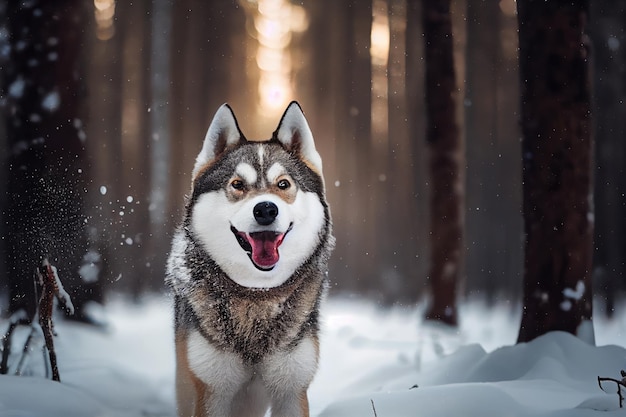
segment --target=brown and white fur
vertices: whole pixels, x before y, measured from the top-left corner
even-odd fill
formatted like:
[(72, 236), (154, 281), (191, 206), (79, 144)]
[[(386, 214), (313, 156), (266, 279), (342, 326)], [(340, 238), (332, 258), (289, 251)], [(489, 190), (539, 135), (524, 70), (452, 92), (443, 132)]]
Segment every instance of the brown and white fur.
[(327, 285), (327, 261), (334, 244), (329, 211), (325, 198), (321, 159), (315, 147), (310, 129), (299, 105), (293, 101), (288, 107), (271, 139), (260, 142), (247, 140), (242, 134), (232, 111), (227, 104), (219, 108), (209, 128), (192, 172), (192, 191), (187, 200), (184, 218), (174, 237), (167, 267), (167, 281), (173, 292), (175, 308), (176, 381), (178, 412), (180, 417), (263, 417), (269, 407), (273, 417), (309, 416), (307, 390), (316, 372), (319, 354), (318, 321), (319, 307)]

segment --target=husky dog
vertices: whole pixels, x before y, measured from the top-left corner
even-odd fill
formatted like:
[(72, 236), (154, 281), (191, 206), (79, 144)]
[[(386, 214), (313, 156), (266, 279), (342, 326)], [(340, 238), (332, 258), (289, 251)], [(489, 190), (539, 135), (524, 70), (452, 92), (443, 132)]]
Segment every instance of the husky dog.
[(187, 200), (184, 218), (174, 237), (167, 267), (167, 281), (173, 291), (175, 310), (176, 381), (178, 410), (180, 417), (263, 417), (270, 406), (273, 417), (297, 417), (309, 415), (307, 389), (316, 371), (319, 351), (318, 332), (318, 309), (327, 285), (327, 261), (334, 244), (328, 205), (325, 198), (321, 159), (315, 147), (311, 131), (298, 103), (292, 102), (288, 107), (271, 139), (264, 141), (248, 141), (241, 132), (231, 108), (225, 104), (218, 109), (210, 126), (192, 172), (192, 191)]

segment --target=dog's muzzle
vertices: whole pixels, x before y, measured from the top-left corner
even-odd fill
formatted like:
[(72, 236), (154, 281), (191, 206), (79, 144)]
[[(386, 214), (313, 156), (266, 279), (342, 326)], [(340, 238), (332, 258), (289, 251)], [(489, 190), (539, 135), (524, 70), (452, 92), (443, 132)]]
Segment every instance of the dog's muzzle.
[(286, 232), (266, 231), (253, 232), (249, 233), (238, 231), (235, 227), (231, 225), (231, 230), (235, 236), (239, 244), (248, 255), (256, 268), (263, 271), (268, 271), (272, 270), (279, 260), (280, 255), (278, 250), (284, 239), (291, 229), (293, 224), (290, 225)]

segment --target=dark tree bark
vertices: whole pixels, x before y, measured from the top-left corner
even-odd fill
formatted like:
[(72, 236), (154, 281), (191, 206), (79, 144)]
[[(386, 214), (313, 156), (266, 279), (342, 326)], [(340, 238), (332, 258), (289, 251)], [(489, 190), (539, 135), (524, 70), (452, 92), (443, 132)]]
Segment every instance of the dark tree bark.
[(148, 253), (150, 236), (149, 209), (149, 183), (151, 175), (150, 168), (149, 144), (152, 142), (150, 128), (150, 50), (151, 46), (150, 31), (150, 21), (144, 17), (151, 13), (151, 4), (147, 2), (118, 2), (116, 8), (120, 18), (118, 22), (119, 34), (124, 37), (121, 54), (122, 88), (120, 100), (121, 112), (121, 153), (117, 157), (121, 159), (122, 164), (117, 176), (122, 182), (115, 200), (119, 201), (113, 221), (118, 235), (113, 236), (109, 261), (113, 262), (114, 268), (126, 278), (121, 284), (130, 286), (131, 295), (137, 300), (148, 288), (160, 288), (162, 281), (159, 273), (153, 274), (150, 267), (152, 255)]
[(165, 271), (166, 257), (161, 255), (169, 252), (169, 238), (165, 238), (164, 230), (171, 230), (171, 223), (168, 210), (168, 201), (171, 194), (170, 167), (170, 141), (169, 104), (171, 97), (169, 89), (171, 76), (170, 69), (171, 36), (173, 0), (157, 0), (152, 2), (150, 69), (151, 112), (150, 121), (151, 140), (149, 145), (150, 153), (150, 186), (149, 203), (154, 208), (148, 211), (150, 223), (150, 234), (148, 238), (146, 256), (150, 264), (149, 270), (152, 276), (159, 276), (161, 271)]
[[(6, 277), (6, 239), (0, 239), (0, 307), (0, 315), (5, 307), (8, 305), (8, 283)], [(8, 191), (7, 184), (7, 174), (8, 152), (0, 152), (0, 195), (6, 196)], [(0, 84), (3, 95), (5, 84), (4, 82), (6, 65), (10, 63), (10, 53), (0, 54)], [(3, 217), (2, 213), (6, 213), (7, 203), (7, 197), (0, 199), (0, 236), (6, 236), (7, 230), (6, 222)], [(6, 130), (6, 124), (3, 119), (0, 123), (0, 149), (8, 149), (8, 144)], [(10, 40), (6, 37), (0, 37), (0, 50), (6, 51), (10, 50)], [(6, 22), (7, 16), (7, 5), (0, 2), (0, 21)], [(0, 117), (5, 118), (4, 114), (0, 113)]]
[[(369, 185), (376, 180), (371, 163), (373, 155), (371, 120), (371, 93), (372, 67), (370, 50), (371, 46), (372, 3), (356, 0), (351, 0), (340, 3), (347, 8), (344, 16), (348, 19), (345, 23), (348, 34), (343, 41), (348, 53), (339, 59), (343, 61), (343, 69), (349, 77), (343, 87), (343, 93), (347, 98), (346, 107), (341, 110), (346, 128), (346, 140), (348, 148), (340, 154), (354, 153), (355, 171), (348, 174), (344, 179), (352, 178), (355, 185), (362, 181)], [(356, 262), (351, 265), (354, 275), (359, 277), (360, 285), (364, 285), (372, 293), (379, 296), (380, 272), (377, 262), (378, 256), (377, 248), (378, 244), (375, 234), (376, 222), (369, 216), (373, 211), (376, 202), (371, 201), (370, 185), (367, 192), (356, 190), (352, 194), (351, 185), (345, 184), (348, 188), (347, 197), (352, 202), (344, 207), (352, 212), (348, 215), (356, 230), (350, 243), (356, 250)]]
[[(86, 68), (89, 91), (87, 106), (88, 115), (87, 132), (88, 136), (87, 153), (90, 157), (90, 176), (92, 183), (91, 191), (87, 203), (87, 214), (90, 218), (88, 233), (91, 249), (98, 255), (94, 257), (101, 277), (100, 288), (102, 292), (113, 283), (119, 287), (114, 277), (119, 277), (121, 273), (118, 267), (116, 250), (121, 246), (116, 222), (119, 216), (113, 205), (121, 194), (123, 186), (119, 178), (123, 168), (122, 153), (121, 128), (122, 113), (121, 98), (124, 84), (122, 71), (124, 38), (123, 21), (127, 14), (120, 15), (118, 7), (116, 15), (110, 25), (105, 24), (104, 28), (97, 29), (89, 36), (85, 36), (89, 41), (89, 54)], [(105, 193), (100, 189), (105, 186)]]
[(597, 0), (590, 4), (593, 20), (590, 28), (594, 54), (594, 69), (593, 73), (595, 134), (596, 149), (595, 190), (594, 196), (596, 213), (595, 222), (594, 284), (595, 292), (605, 303), (604, 313), (611, 318), (615, 310), (616, 298), (624, 286), (625, 268), (624, 262), (626, 247), (626, 178), (625, 174), (626, 160), (626, 145), (624, 139), (626, 135), (626, 111), (623, 104), (626, 99), (626, 52), (622, 45), (626, 43), (624, 24), (626, 20), (626, 0)]
[(36, 0), (25, 2), (14, 0), (7, 2), (7, 27), (10, 38), (10, 58), (3, 75), (3, 96), (7, 98), (6, 113), (7, 152), (6, 255), (6, 274), (9, 285), (9, 312), (25, 309), (31, 316), (35, 307), (33, 277), (35, 269), (45, 256), (56, 266), (74, 301), (80, 318), (83, 304), (92, 298), (91, 292), (94, 288), (83, 284), (79, 271), (86, 249), (84, 203), (87, 169), (84, 150), (85, 138), (81, 106), (84, 94), (80, 53), (84, 37), (83, 26), (86, 20), (84, 2), (77, 0), (50, 1)]
[[(591, 287), (591, 269), (593, 225), (591, 162), (592, 150), (590, 113), (589, 50), (586, 33), (587, 27), (589, 2), (584, 0), (568, 1), (519, 0), (517, 4), (519, 24), (520, 68), (522, 98), (523, 206), (525, 237), (524, 307), (518, 342), (525, 342), (551, 331), (560, 330), (591, 339), (592, 294)], [(590, 325), (581, 327), (584, 322)]]
[[(408, 54), (413, 52), (406, 43), (411, 42), (422, 44), (421, 33), (421, 24), (417, 25), (417, 20), (411, 21), (411, 25), (415, 25), (420, 34), (412, 38), (407, 38), (407, 20), (409, 16), (406, 0), (388, 0), (388, 11), (390, 39), (387, 75), (388, 81), (388, 130), (386, 139), (388, 143), (386, 181), (382, 184), (385, 204), (382, 218), (386, 220), (386, 248), (383, 248), (386, 264), (385, 281), (388, 281), (388, 298), (394, 301), (405, 303), (414, 303), (418, 301), (420, 289), (424, 287), (415, 276), (420, 275), (418, 271), (420, 258), (416, 259), (415, 254), (425, 254), (418, 249), (417, 234), (426, 235), (427, 221), (420, 221), (419, 216), (424, 210), (417, 207), (423, 203), (410, 190), (416, 190), (414, 176), (410, 174), (415, 171), (417, 166), (423, 163), (420, 154), (412, 152), (413, 144), (411, 139), (416, 138), (424, 148), (423, 134), (410, 135), (411, 124), (408, 110), (409, 102), (407, 83)], [(419, 78), (419, 91), (423, 90), (423, 78)], [(393, 207), (393, 215), (389, 215), (389, 206)], [(416, 111), (411, 110), (412, 117), (417, 117)], [(420, 276), (426, 277), (425, 269)]]
[(428, 158), (427, 143), (423, 140), (426, 129), (426, 104), (424, 88), (425, 66), (423, 58), (425, 47), (423, 40), (422, 15), (422, 0), (408, 0), (407, 5), (406, 51), (406, 71), (405, 75), (408, 128), (410, 139), (410, 152), (413, 163), (410, 172), (412, 184), (411, 194), (415, 200), (415, 211), (411, 215), (413, 225), (411, 231), (414, 235), (411, 247), (413, 254), (411, 258), (412, 280), (420, 286), (416, 293), (421, 296), (420, 291), (424, 286), (425, 278), (428, 274), (430, 264), (429, 247), (429, 190), (427, 178), (428, 174)]
[[(245, 38), (242, 34), (245, 30), (245, 16), (243, 8), (237, 6), (238, 3), (227, 0), (218, 0), (207, 2), (199, 2), (192, 0), (175, 1), (171, 18), (172, 36), (170, 50), (171, 80), (169, 94), (171, 100), (169, 125), (174, 145), (170, 151), (170, 155), (172, 166), (182, 167), (170, 184), (172, 192), (169, 198), (171, 214), (175, 219), (179, 216), (184, 195), (188, 192), (194, 159), (199, 151), (211, 117), (221, 104), (228, 102), (238, 114), (252, 114), (249, 110), (256, 103), (249, 95), (253, 89), (246, 84), (245, 67)], [(242, 124), (248, 120), (241, 119)]]
[(456, 84), (453, 58), (452, 27), (449, 0), (424, 0), (422, 12), (425, 44), (426, 66), (426, 98), (427, 126), (426, 137), (430, 152), (431, 204), (431, 265), (429, 277), (432, 294), (432, 304), (427, 313), (427, 318), (441, 321), (451, 325), (457, 325), (457, 312), (456, 301), (462, 251), (463, 205), (464, 194), (461, 179), (462, 144), (456, 118)]
[(467, 167), (466, 174), (466, 199), (465, 240), (467, 248), (465, 288), (473, 294), (479, 294), (491, 306), (500, 297), (518, 297), (521, 289), (522, 254), (521, 183), (521, 161), (519, 157), (519, 84), (517, 42), (517, 17), (507, 4), (516, 5), (513, 1), (467, 1), (466, 9), (467, 35), (465, 86), (464, 123)]
[[(326, 1), (315, 23), (325, 25), (326, 35), (318, 37), (318, 43), (326, 39), (327, 43), (316, 49), (315, 65), (324, 66), (328, 72), (327, 87), (328, 91), (322, 92), (320, 101), (328, 111), (330, 117), (322, 122), (335, 133), (333, 158), (337, 161), (333, 174), (331, 161), (325, 160), (325, 173), (333, 211), (336, 239), (341, 242), (331, 260), (331, 276), (349, 276), (354, 278), (337, 282), (336, 290), (348, 292), (376, 292), (380, 296), (377, 270), (370, 253), (374, 225), (367, 217), (370, 196), (362, 190), (369, 184), (370, 170), (369, 162), (371, 145), (371, 58), (369, 49), (372, 18), (371, 2), (350, 1)], [(316, 138), (322, 133), (315, 130)]]
[[(500, 251), (507, 248), (506, 235), (507, 230), (502, 223), (503, 210), (499, 210), (503, 203), (495, 197), (502, 194), (497, 188), (502, 179), (495, 172), (498, 156), (502, 151), (498, 146), (498, 136), (497, 121), (501, 110), (497, 101), (498, 87), (497, 83), (500, 61), (500, 2), (490, 1), (467, 1), (466, 93), (465, 98), (470, 105), (464, 107), (467, 148), (467, 222), (466, 233), (468, 244), (467, 265), (467, 282), (486, 299), (488, 304), (492, 304), (497, 290), (496, 283), (501, 277), (501, 266), (506, 257)], [(491, 229), (493, 233), (484, 233), (487, 228)]]

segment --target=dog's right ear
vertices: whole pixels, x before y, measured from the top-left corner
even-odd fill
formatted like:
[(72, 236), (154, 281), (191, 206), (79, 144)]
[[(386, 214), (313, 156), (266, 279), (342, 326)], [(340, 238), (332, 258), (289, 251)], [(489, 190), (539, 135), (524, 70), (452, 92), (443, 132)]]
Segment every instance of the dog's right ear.
[(227, 104), (223, 104), (217, 111), (209, 127), (205, 137), (202, 149), (196, 159), (192, 174), (192, 179), (196, 177), (202, 169), (219, 157), (222, 153), (242, 140), (245, 140), (240, 130), (236, 119), (231, 107)]

